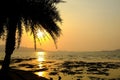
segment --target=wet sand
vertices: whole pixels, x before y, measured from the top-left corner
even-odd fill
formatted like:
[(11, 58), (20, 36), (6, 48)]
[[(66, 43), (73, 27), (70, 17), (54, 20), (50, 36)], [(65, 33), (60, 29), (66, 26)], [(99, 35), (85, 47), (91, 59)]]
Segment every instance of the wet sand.
[(0, 71), (0, 80), (49, 80), (47, 78), (41, 77), (32, 73), (32, 72), (20, 70), (14, 69), (10, 69), (9, 73), (8, 71), (7, 74)]
[[(37, 77), (39, 76), (44, 77), (50, 80), (120, 80), (120, 62), (93, 62), (77, 61), (44, 61), (36, 62), (38, 61), (34, 58), (29, 58), (31, 59), (15, 59), (11, 61), (12, 65), (11, 64), (11, 68), (16, 69), (24, 70), (25, 71), (33, 74), (33, 73), (38, 75)], [(30, 79), (33, 80), (38, 80), (36, 79)], [(16, 64), (18, 65), (13, 65)], [(26, 76), (25, 74), (24, 76)]]

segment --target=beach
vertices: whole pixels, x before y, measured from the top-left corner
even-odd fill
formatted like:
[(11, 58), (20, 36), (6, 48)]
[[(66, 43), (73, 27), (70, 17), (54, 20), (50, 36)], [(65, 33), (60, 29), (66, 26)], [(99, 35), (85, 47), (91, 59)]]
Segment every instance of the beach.
[(10, 71), (6, 73), (4, 73), (0, 72), (0, 80), (49, 80), (47, 78), (41, 77), (36, 75), (31, 72), (17, 69), (10, 69)]
[[(22, 74), (21, 76), (25, 77), (26, 78), (25, 80), (37, 80), (38, 79), (34, 79), (35, 77), (33, 79), (29, 76), (32, 74), (32, 76), (37, 76), (40, 80), (43, 80), (40, 78), (51, 80), (120, 80), (120, 63), (119, 52), (90, 52), (84, 53), (76, 52), (78, 53), (68, 52), (48, 52), (38, 52), (33, 54), (37, 56), (34, 56), (34, 58), (32, 53), (30, 54), (29, 52), (29, 55), (32, 55), (32, 57), (28, 56), (26, 58), (27, 53), (18, 57), (15, 56), (18, 54), (15, 54), (11, 61), (11, 65), (10, 66), (13, 71), (15, 70), (16, 72), (16, 69), (19, 74)], [(30, 75), (28, 75), (26, 75), (26, 73), (30, 73)], [(25, 74), (24, 76), (23, 73), (21, 72), (25, 72)], [(1, 59), (0, 64), (2, 61)], [(100, 53), (102, 54), (98, 54), (99, 53)], [(99, 55), (99, 57), (97, 56)], [(25, 79), (21, 79), (23, 80)]]

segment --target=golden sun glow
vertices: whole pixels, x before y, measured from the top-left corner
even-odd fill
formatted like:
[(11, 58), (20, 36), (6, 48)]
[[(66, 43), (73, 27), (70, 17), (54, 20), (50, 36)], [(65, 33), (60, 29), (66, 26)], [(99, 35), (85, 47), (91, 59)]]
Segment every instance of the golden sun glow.
[[(40, 70), (41, 68), (42, 70), (43, 66), (42, 62), (45, 61), (44, 55), (45, 57), (45, 52), (37, 52), (38, 59), (37, 60), (39, 64), (38, 65)], [(34, 73), (37, 74), (39, 76), (45, 76), (47, 74), (43, 71), (38, 72)]]
[(44, 76), (45, 73), (43, 72), (37, 72), (35, 73), (39, 76)]
[(38, 60), (40, 62), (45, 61), (44, 54), (45, 56), (45, 52), (37, 52)]
[(43, 34), (45, 33), (39, 30), (37, 32), (37, 37), (39, 38), (43, 38), (45, 34)]

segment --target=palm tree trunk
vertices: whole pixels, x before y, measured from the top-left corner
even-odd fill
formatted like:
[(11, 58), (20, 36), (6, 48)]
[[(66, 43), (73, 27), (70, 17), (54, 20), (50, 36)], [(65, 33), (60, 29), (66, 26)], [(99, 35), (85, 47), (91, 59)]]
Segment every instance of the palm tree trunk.
[(15, 39), (16, 29), (16, 25), (14, 20), (10, 20), (12, 21), (9, 21), (8, 26), (7, 38), (6, 41), (5, 54), (4, 60), (2, 66), (1, 70), (4, 72), (5, 72), (9, 71), (9, 67), (11, 58), (11, 56), (15, 48)]

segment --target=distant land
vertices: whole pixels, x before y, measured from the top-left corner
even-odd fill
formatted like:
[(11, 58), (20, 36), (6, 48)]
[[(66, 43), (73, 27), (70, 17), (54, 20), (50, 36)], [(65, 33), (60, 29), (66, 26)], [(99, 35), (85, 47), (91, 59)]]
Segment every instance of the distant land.
[[(16, 47), (15, 51), (26, 52), (30, 51), (28, 52), (33, 51), (31, 52), (36, 51), (38, 52), (41, 51), (45, 51), (47, 50), (44, 50), (40, 48), (38, 48), (35, 50), (33, 46), (33, 48), (24, 47), (20, 47), (18, 50)], [(110, 51), (115, 52), (120, 52), (120, 49), (116, 49), (112, 50), (106, 50), (94, 51), (81, 51), (84, 52), (112, 52)], [(5, 46), (4, 45), (0, 45), (0, 52), (4, 52), (5, 50)], [(57, 51), (60, 52), (82, 52), (80, 51)], [(47, 51), (48, 52), (56, 52), (54, 51)]]
[[(19, 51), (21, 52), (24, 51), (22, 52), (34, 51), (45, 51), (43, 49), (37, 48), (36, 50), (33, 48), (24, 47), (21, 47), (17, 49), (16, 47), (15, 51)], [(0, 52), (6, 51), (5, 50), (5, 46), (4, 45), (0, 45)]]
[(113, 50), (104, 50), (100, 52), (112, 52), (110, 51), (115, 52), (120, 52), (120, 49), (117, 49)]

